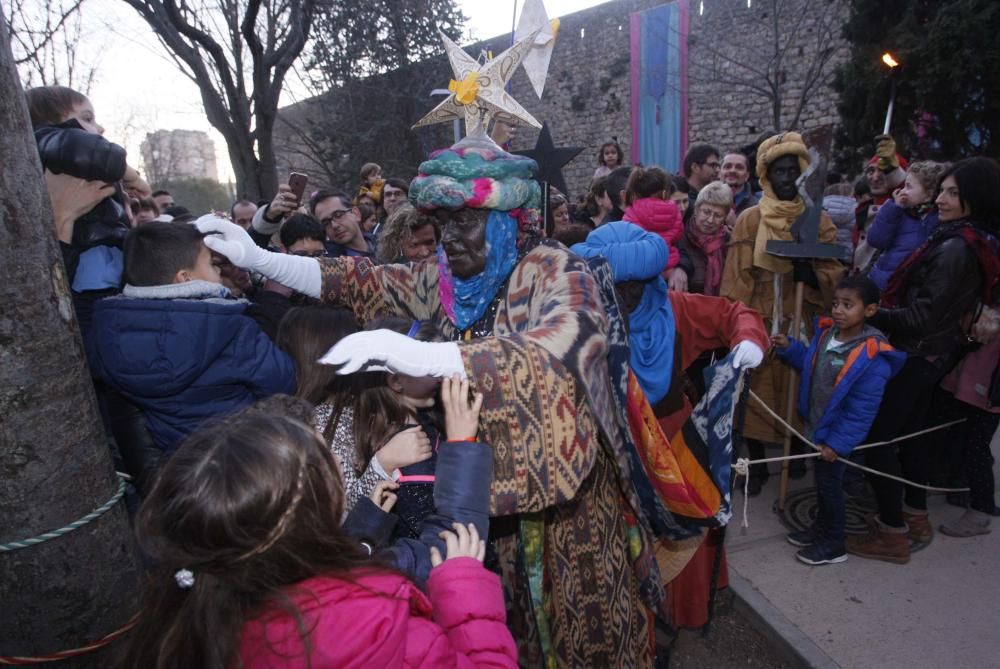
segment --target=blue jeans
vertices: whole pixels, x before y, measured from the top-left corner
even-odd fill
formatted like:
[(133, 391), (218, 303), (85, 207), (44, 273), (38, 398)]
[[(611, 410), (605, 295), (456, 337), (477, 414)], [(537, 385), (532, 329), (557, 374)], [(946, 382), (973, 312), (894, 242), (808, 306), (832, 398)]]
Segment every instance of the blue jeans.
[(845, 498), (843, 488), (843, 481), (846, 465), (840, 460), (830, 463), (818, 458), (815, 462), (815, 476), (818, 504), (818, 510), (814, 530), (818, 541), (831, 550), (843, 551), (845, 544)]

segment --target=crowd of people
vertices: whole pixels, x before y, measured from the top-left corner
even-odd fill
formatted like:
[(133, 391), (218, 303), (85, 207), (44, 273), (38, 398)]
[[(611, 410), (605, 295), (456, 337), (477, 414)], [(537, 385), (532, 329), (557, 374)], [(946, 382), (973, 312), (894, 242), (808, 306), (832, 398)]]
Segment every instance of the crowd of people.
[[(812, 451), (819, 510), (814, 526), (787, 536), (809, 566), (843, 562), (849, 555), (905, 564), (913, 542), (932, 541), (926, 484), (970, 488), (948, 499), (966, 509), (938, 528), (953, 538), (988, 533), (996, 511), (990, 443), (1000, 421), (1000, 164), (989, 158), (908, 162), (885, 135), (855, 181), (829, 174), (818, 237), (843, 257), (788, 259), (767, 252), (768, 242), (792, 240), (791, 226), (807, 210), (798, 183), (811, 161), (806, 144), (795, 131), (763, 137), (748, 154), (696, 143), (675, 175), (660, 166), (630, 165), (616, 141), (600, 146), (593, 180), (585, 193), (550, 193), (544, 214), (533, 160), (509, 154), (484, 135), (432, 154), (415, 175), (386, 176), (374, 161), (361, 166), (357, 185), (307, 191), (282, 183), (269, 201), (236, 200), (226, 211), (190, 212), (167, 191), (153, 189), (102, 131), (88, 98), (66, 87), (31, 88), (27, 99), (76, 313), (114, 455), (133, 479), (139, 509), (133, 518), (149, 573), (138, 627), (125, 642), (121, 666), (542, 666), (650, 666), (656, 653), (653, 627), (705, 624), (680, 598), (691, 594), (723, 552), (677, 507), (650, 499), (631, 411), (652, 415), (650, 443), (679, 448), (707, 367), (724, 358), (737, 370), (755, 368), (750, 386), (766, 405), (780, 412), (790, 391), (797, 393), (796, 452)], [(868, 477), (877, 507), (868, 535), (845, 535), (845, 486), (864, 487), (848, 461), (908, 480)], [(748, 403), (742, 434), (750, 459), (761, 460), (787, 429), (759, 404)], [(685, 569), (668, 570), (666, 542), (694, 538), (700, 547)], [(929, 437), (856, 451), (863, 442), (887, 441), (958, 417), (965, 422)], [(747, 472), (749, 495), (759, 494), (770, 473), (762, 462)], [(797, 291), (802, 297), (800, 331), (792, 331)], [(806, 475), (799, 458), (790, 473)]]

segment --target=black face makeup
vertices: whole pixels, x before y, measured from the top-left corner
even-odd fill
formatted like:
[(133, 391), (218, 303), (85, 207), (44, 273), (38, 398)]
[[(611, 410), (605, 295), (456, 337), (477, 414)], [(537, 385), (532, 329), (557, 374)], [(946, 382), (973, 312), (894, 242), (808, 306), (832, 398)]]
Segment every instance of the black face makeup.
[(798, 192), (796, 185), (796, 181), (801, 175), (798, 157), (793, 155), (785, 155), (775, 160), (768, 168), (767, 177), (773, 191), (778, 199), (787, 201), (794, 200)]
[(489, 211), (484, 210), (465, 208), (454, 212), (438, 211), (438, 217), (442, 225), (442, 234), (441, 241), (453, 276), (464, 279), (472, 277), (480, 273), (485, 269), (487, 256), (486, 237), (486, 223)]

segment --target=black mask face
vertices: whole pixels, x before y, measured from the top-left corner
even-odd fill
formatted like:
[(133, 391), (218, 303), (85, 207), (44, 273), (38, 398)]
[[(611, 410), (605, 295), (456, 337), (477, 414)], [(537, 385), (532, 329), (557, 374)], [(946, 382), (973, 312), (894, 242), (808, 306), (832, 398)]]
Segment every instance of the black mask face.
[(465, 208), (454, 212), (438, 210), (438, 216), (442, 224), (441, 242), (448, 260), (451, 271), (455, 277), (466, 279), (481, 273), (485, 268), (487, 257), (487, 247), (485, 238), (487, 217), (489, 213), (487, 210)]
[(775, 195), (779, 200), (788, 201), (794, 200), (798, 193), (796, 181), (801, 175), (798, 157), (793, 155), (785, 155), (775, 160), (767, 169), (767, 178)]

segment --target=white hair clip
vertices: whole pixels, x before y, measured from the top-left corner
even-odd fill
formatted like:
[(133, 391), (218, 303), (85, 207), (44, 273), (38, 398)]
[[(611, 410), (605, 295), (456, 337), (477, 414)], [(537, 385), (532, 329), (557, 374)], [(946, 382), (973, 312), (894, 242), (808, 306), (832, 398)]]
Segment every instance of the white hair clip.
[(182, 589), (190, 589), (195, 584), (195, 578), (193, 572), (187, 569), (181, 569), (175, 572), (174, 577), (178, 587)]

